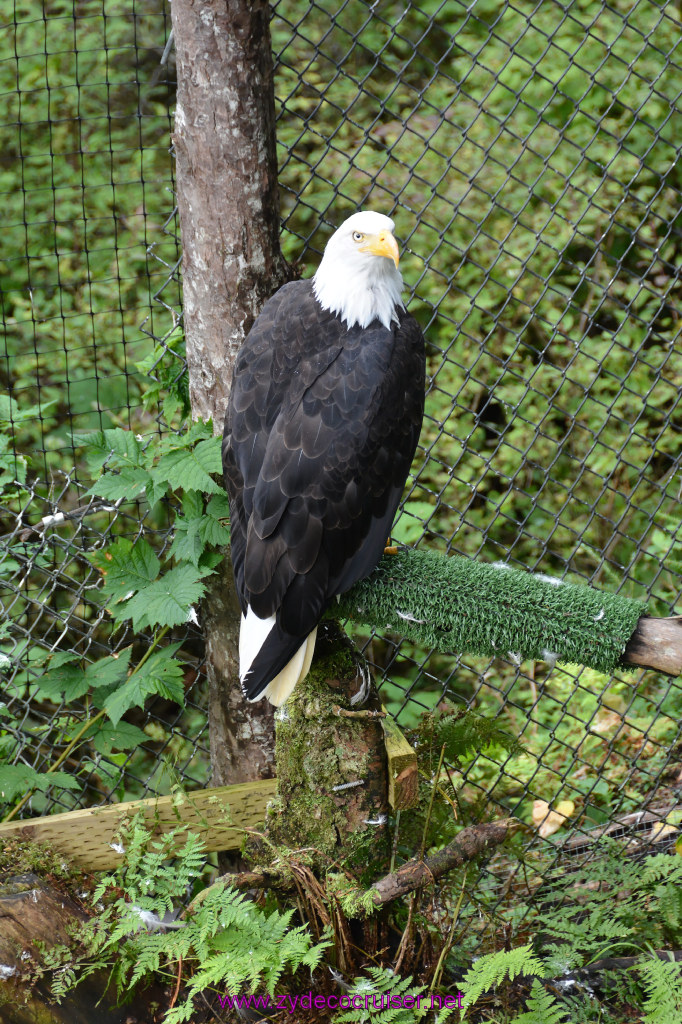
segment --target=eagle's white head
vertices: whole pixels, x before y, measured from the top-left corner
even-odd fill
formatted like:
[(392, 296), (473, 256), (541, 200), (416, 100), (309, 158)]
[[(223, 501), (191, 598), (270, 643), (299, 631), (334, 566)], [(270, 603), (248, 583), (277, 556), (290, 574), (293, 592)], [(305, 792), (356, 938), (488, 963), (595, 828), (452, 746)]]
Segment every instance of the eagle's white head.
[(362, 211), (351, 216), (336, 230), (327, 243), (321, 263), (313, 279), (313, 290), (316, 298), (322, 307), (336, 314), (350, 326), (367, 327), (375, 318), (388, 328), (396, 317), (395, 308), (404, 306), (401, 299), (402, 278), (398, 269), (399, 255), (398, 246), (393, 234), (394, 222), (388, 217), (372, 211)]

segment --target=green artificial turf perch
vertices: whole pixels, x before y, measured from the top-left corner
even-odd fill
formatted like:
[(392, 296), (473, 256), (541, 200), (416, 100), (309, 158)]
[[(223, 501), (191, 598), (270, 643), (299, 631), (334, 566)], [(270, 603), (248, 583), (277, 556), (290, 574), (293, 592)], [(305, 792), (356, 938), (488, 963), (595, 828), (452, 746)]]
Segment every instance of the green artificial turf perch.
[(390, 630), (418, 643), (443, 651), (500, 657), (517, 662), (529, 659), (578, 664), (609, 673), (620, 667), (623, 652), (646, 608), (641, 602), (546, 576), (512, 568), (503, 563), (483, 563), (456, 556), (446, 557), (433, 552), (412, 550), (384, 556), (374, 573), (345, 594), (331, 611), (335, 617), (347, 617), (383, 630)]

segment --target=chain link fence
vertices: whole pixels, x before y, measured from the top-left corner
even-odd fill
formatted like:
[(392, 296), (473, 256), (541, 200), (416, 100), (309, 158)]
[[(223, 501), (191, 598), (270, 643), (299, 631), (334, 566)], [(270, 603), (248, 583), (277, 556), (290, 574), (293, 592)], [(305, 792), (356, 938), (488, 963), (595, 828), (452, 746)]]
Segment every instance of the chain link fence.
[[(682, 174), (676, 140), (682, 135), (680, 9), (676, 2), (511, 2), (313, 3), (280, 0), (272, 5), (284, 253), (310, 274), (333, 225), (360, 206), (383, 210), (396, 220), (409, 303), (428, 337), (428, 389), (424, 430), (394, 538), (579, 581), (647, 600), (654, 615), (674, 613), (682, 569), (679, 528), (682, 357), (679, 344)], [(38, 652), (59, 646), (90, 660), (133, 641), (123, 630), (110, 635), (88, 554), (113, 536), (146, 537), (163, 551), (171, 541), (170, 526), (134, 503), (110, 505), (85, 495), (90, 477), (71, 433), (97, 426), (126, 426), (145, 438), (166, 428), (144, 397), (150, 378), (162, 384), (181, 379), (184, 363), (178, 332), (181, 310), (170, 137), (175, 86), (168, 8), (159, 0), (122, 4), (109, 0), (102, 7), (31, 4), (3, 17), (1, 186), (6, 211), (2, 267), (4, 423), (11, 439), (0, 453), (4, 673), (0, 752), (13, 763), (43, 771), (70, 748), (60, 706), (32, 699)], [(640, 827), (676, 806), (682, 772), (679, 755), (680, 685), (655, 673), (609, 677), (576, 667), (445, 656), (393, 637), (355, 633), (380, 678), (386, 704), (406, 730), (445, 699), (494, 719), (525, 746), (512, 757), (493, 744), (456, 764), (459, 799), (487, 814), (510, 813), (542, 829), (580, 830), (623, 819)], [(190, 625), (175, 633), (187, 661), (185, 710), (158, 698), (130, 720), (145, 736), (132, 750), (93, 750), (70, 765), (83, 787), (37, 792), (22, 813), (40, 813), (165, 791), (178, 775), (190, 789), (208, 781), (208, 749), (201, 635)], [(512, 884), (505, 864), (487, 877), (497, 900)], [(564, 819), (547, 816), (562, 801)]]

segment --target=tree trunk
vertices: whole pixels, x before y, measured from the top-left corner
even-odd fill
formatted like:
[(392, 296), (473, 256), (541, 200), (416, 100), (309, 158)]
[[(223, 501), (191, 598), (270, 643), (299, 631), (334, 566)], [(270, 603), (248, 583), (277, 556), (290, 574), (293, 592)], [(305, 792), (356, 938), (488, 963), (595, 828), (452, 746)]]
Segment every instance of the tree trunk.
[[(177, 62), (178, 86), (174, 137), (177, 172), (177, 195), (183, 250), (184, 325), (193, 417), (212, 418), (216, 430), (221, 430), (236, 355), (264, 301), (287, 279), (287, 267), (280, 252), (273, 77), (267, 0), (173, 0), (171, 7)], [(210, 695), (209, 721), (214, 785), (223, 785), (273, 774), (274, 739), (271, 707), (264, 701), (247, 706), (236, 683), (238, 608), (232, 594), (231, 572), (227, 571), (213, 583), (203, 607)]]
[[(359, 658), (347, 636), (335, 622), (327, 621), (319, 625), (315, 656), (309, 675), (296, 688), (277, 718), (277, 797), (270, 805), (266, 822), (269, 840), (292, 849), (305, 848), (317, 868), (326, 868), (335, 861), (380, 871), (387, 853), (388, 787), (386, 759), (381, 721), (381, 701), (366, 668), (364, 681)], [(350, 699), (364, 687), (368, 690), (361, 703), (354, 709)], [(269, 861), (270, 849), (263, 851)]]

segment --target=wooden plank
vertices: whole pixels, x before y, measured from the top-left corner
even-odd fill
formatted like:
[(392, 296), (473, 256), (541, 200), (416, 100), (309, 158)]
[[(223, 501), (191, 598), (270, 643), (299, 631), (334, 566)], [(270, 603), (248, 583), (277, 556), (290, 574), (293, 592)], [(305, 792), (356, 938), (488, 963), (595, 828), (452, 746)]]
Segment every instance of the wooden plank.
[(182, 825), (187, 827), (178, 836), (178, 844), (183, 844), (187, 829), (202, 836), (208, 851), (238, 849), (244, 837), (243, 827), (258, 828), (264, 821), (267, 803), (276, 795), (276, 778), (246, 783), (80, 810), (0, 825), (0, 844), (5, 837), (16, 836), (38, 843), (47, 843), (75, 863), (89, 870), (111, 869), (120, 862), (122, 854), (115, 849), (115, 835), (122, 822), (142, 811), (146, 824), (158, 835)]
[(391, 716), (387, 714), (385, 718), (381, 720), (384, 733), (384, 742), (388, 759), (388, 797), (390, 806), (395, 810), (402, 810), (415, 806), (418, 800), (418, 773), (416, 753)]

